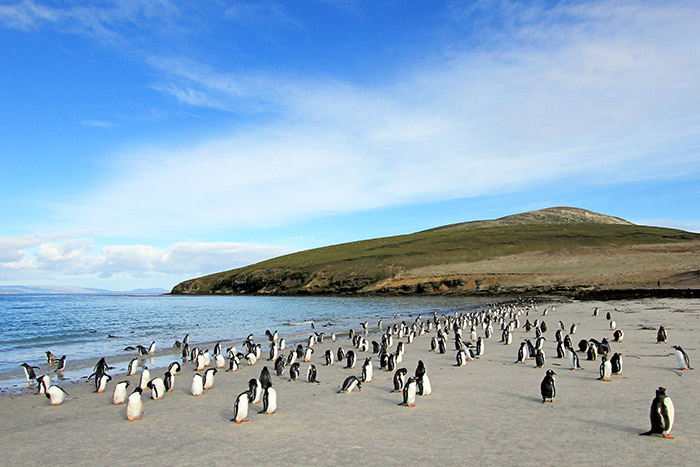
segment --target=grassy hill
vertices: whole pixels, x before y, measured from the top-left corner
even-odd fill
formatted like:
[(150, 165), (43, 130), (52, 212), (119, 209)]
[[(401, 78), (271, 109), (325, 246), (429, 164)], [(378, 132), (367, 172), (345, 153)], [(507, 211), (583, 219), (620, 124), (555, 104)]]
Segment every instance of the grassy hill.
[(460, 223), (405, 235), (347, 243), (290, 254), (248, 266), (182, 282), (172, 289), (174, 294), (311, 294), (446, 293), (473, 294), (534, 293), (573, 293), (595, 290), (656, 289), (700, 288), (700, 235), (673, 229), (635, 225), (622, 219), (575, 208), (559, 207), (524, 213), (493, 220)]

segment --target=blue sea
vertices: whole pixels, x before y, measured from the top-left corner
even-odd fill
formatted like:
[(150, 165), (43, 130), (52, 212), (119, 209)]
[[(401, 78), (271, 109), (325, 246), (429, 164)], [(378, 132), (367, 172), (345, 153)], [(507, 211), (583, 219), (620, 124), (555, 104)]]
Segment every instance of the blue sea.
[(442, 313), (464, 312), (481, 308), (494, 299), (455, 297), (288, 297), (200, 296), (49, 295), (0, 295), (0, 390), (23, 388), (25, 381), (21, 363), (40, 367), (37, 373), (53, 372), (54, 368), (48, 366), (45, 352), (50, 351), (57, 357), (68, 356), (64, 379), (79, 380), (88, 376), (98, 359), (105, 357), (116, 373), (124, 370), (128, 362), (138, 352), (123, 350), (128, 346), (144, 345), (147, 349), (154, 340), (158, 351), (147, 357), (149, 367), (164, 367), (179, 357), (180, 352), (172, 347), (175, 342), (190, 333), (190, 345), (211, 348), (215, 342), (221, 342), (223, 347), (240, 345), (251, 332), (257, 341), (263, 343), (264, 353), (268, 348), (265, 330), (278, 331), (280, 336), (286, 338), (288, 345), (300, 342), (312, 334), (312, 322), (317, 332), (343, 334), (351, 328), (359, 329), (361, 321), (368, 320), (374, 327), (379, 318), (406, 318), (435, 311)]

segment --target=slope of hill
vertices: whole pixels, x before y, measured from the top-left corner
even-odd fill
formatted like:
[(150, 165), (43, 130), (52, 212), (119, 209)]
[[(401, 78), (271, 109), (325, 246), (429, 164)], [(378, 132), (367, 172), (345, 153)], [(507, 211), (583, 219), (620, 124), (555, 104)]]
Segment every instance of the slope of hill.
[(431, 293), (436, 294), (575, 293), (604, 290), (700, 289), (700, 235), (673, 229), (635, 225), (622, 219), (575, 208), (559, 207), (523, 213), (492, 220), (461, 223), (410, 234), (348, 243), (294, 253), (252, 265), (183, 282), (173, 288), (173, 294), (316, 294)]

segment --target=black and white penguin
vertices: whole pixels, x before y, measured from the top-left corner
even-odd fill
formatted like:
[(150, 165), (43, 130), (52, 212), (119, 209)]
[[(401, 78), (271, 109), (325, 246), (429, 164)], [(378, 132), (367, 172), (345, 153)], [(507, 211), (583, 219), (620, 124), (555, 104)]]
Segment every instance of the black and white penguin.
[(315, 365), (314, 364), (310, 364), (307, 370), (307, 373), (306, 378), (308, 383), (315, 383), (320, 384), (320, 381), (317, 380), (317, 370)]
[(304, 347), (300, 344), (298, 344), (296, 348), (296, 358), (299, 359), (303, 359), (304, 357)]
[(406, 380), (407, 370), (406, 368), (400, 368), (395, 371), (393, 378), (393, 382), (394, 388), (392, 392), (402, 392)]
[(237, 372), (240, 366), (239, 359), (237, 355), (232, 355), (229, 359), (229, 367), (227, 371), (230, 372)]
[(622, 354), (620, 353), (614, 353), (610, 359), (611, 368), (612, 374), (619, 375), (622, 373), (622, 369), (623, 363)]
[(142, 399), (142, 389), (138, 386), (129, 396), (127, 400), (126, 415), (129, 422), (136, 420), (141, 420), (141, 416), (144, 412), (144, 407)]
[(148, 354), (152, 354), (156, 352), (156, 345), (155, 341), (152, 341), (151, 345), (150, 345), (148, 350)]
[(408, 407), (414, 407), (416, 398), (417, 390), (417, 386), (416, 377), (412, 376), (408, 378), (403, 389), (403, 401), (400, 405), (405, 405)]
[(171, 393), (173, 392), (175, 377), (175, 376), (172, 372), (168, 371), (166, 371), (163, 378), (165, 390), (166, 392)]
[(234, 417), (230, 421), (234, 421), (238, 424), (249, 421), (247, 418), (248, 414), (248, 410), (249, 402), (251, 398), (251, 394), (250, 390), (243, 392), (239, 394), (234, 403)]
[(112, 377), (105, 373), (101, 373), (95, 377), (95, 392), (100, 394), (105, 392), (106, 386), (109, 381), (111, 381)]
[(461, 367), (465, 367), (467, 363), (467, 358), (465, 350), (461, 348), (457, 351), (456, 358), (456, 366)]
[(352, 392), (356, 389), (361, 392), (361, 383), (359, 379), (355, 376), (350, 376), (345, 379), (341, 388), (338, 392), (341, 393), (347, 393)]
[(51, 384), (50, 377), (49, 375), (41, 375), (36, 378), (38, 384), (37, 393), (35, 393), (39, 395), (43, 395), (47, 392), (46, 391)]
[(558, 342), (556, 348), (557, 353), (556, 358), (561, 359), (561, 358), (565, 358), (565, 350), (563, 342)]
[(590, 345), (589, 341), (584, 339), (581, 339), (578, 343), (578, 348), (579, 352), (583, 353), (587, 353), (589, 349)]
[(682, 371), (694, 369), (690, 366), (688, 354), (678, 345), (671, 346), (675, 349), (675, 355), (677, 359), (678, 367)]
[(53, 406), (60, 405), (64, 402), (65, 398), (68, 394), (60, 387), (55, 385), (50, 385), (45, 394), (46, 398), (50, 400), (50, 405)]
[(663, 324), (659, 327), (657, 334), (657, 343), (666, 343), (667, 341), (667, 335), (666, 330)]
[(445, 340), (444, 338), (440, 338), (439, 340), (438, 338), (438, 353), (443, 354), (447, 353), (446, 352), (446, 345)]
[(362, 383), (369, 383), (372, 381), (373, 375), (372, 357), (367, 357), (362, 367), (361, 378)]
[(142, 390), (142, 391), (147, 389), (147, 384), (149, 380), (150, 382), (150, 372), (148, 368), (144, 366), (141, 373), (139, 384), (139, 386)]
[(675, 409), (672, 400), (666, 394), (666, 388), (660, 387), (656, 389), (656, 394), (651, 404), (650, 411), (650, 415), (651, 429), (640, 435), (659, 435), (669, 439), (674, 439), (670, 435), (674, 422), (675, 416)]
[(340, 362), (344, 361), (345, 359), (345, 353), (342, 347), (339, 347), (337, 351), (337, 361)]
[(599, 312), (598, 311), (598, 307), (596, 307), (593, 312), (593, 316), (596, 317), (597, 317)]
[(294, 362), (290, 367), (290, 372), (289, 370), (290, 376), (290, 380), (293, 381), (298, 381), (300, 370), (300, 363), (298, 362)]
[(261, 371), (259, 378), (260, 383), (263, 390), (267, 388), (272, 386), (272, 382), (270, 372), (266, 365)]
[(324, 354), (324, 357), (326, 366), (333, 366), (334, 364), (334, 353), (329, 349), (327, 349)]
[(572, 370), (583, 369), (580, 365), (579, 358), (577, 354), (573, 349), (569, 348), (568, 350), (567, 348), (567, 355), (571, 371)]
[(195, 373), (193, 376), (191, 388), (191, 394), (194, 396), (201, 396), (203, 393), (204, 379), (201, 373)]
[(28, 383), (29, 383), (33, 380), (37, 379), (36, 373), (35, 375), (34, 369), (39, 369), (39, 367), (35, 366), (31, 366), (26, 363), (20, 364), (23, 368), (27, 382)]
[(589, 345), (587, 352), (586, 351), (587, 356), (587, 360), (592, 361), (596, 361), (598, 356), (597, 347), (596, 345)]
[(116, 384), (113, 393), (113, 404), (116, 405), (125, 404), (127, 400), (127, 396), (126, 389), (130, 386), (130, 382), (125, 380), (126, 381), (121, 381)]
[(47, 362), (49, 365), (50, 366), (56, 366), (58, 361), (54, 354), (50, 351), (46, 351), (45, 353), (46, 353)]
[(606, 314), (606, 320), (610, 321), (611, 319), (611, 314), (612, 313), (608, 312)]
[(613, 340), (616, 342), (622, 342), (624, 338), (624, 332), (620, 329), (618, 329), (614, 331), (613, 336)]
[(217, 370), (216, 368), (209, 368), (205, 371), (204, 376), (203, 389), (205, 390), (209, 390), (213, 388), (214, 381)]
[(536, 365), (537, 368), (541, 368), (545, 365), (546, 359), (544, 351), (542, 349), (538, 349), (535, 357)]
[(541, 383), (540, 387), (542, 399), (542, 403), (549, 401), (553, 403), (555, 402), (556, 392), (555, 380), (554, 376), (557, 374), (553, 370), (549, 369), (546, 372), (545, 376)]
[(276, 412), (277, 408), (277, 396), (276, 391), (273, 387), (269, 387), (264, 390), (262, 398), (263, 408), (259, 413), (264, 414), (272, 414)]
[(281, 355), (280, 355), (275, 362), (275, 370), (277, 377), (282, 376), (286, 365), (285, 364), (285, 358)]
[(569, 334), (574, 335), (577, 329), (577, 324), (575, 323), (573, 323), (570, 328)]
[(604, 354), (601, 358), (601, 364), (599, 368), (600, 380), (607, 382), (611, 381), (612, 370), (612, 366), (610, 362)]
[(346, 359), (346, 369), (354, 369), (356, 365), (356, 354), (351, 350), (347, 352)]
[(485, 352), (485, 347), (484, 340), (479, 336), (476, 343), (476, 352), (475, 352), (477, 356), (483, 356)]
[(154, 400), (159, 400), (163, 398), (165, 391), (165, 386), (164, 382), (162, 378), (156, 377), (158, 378), (154, 378), (147, 383), (147, 387), (151, 390), (151, 398)]
[(57, 362), (57, 368), (53, 371), (55, 372), (62, 373), (66, 366), (66, 362), (67, 358), (66, 355), (63, 355)]
[(296, 359), (297, 359), (295, 350), (290, 350), (290, 352), (288, 356), (286, 361), (286, 365), (289, 366), (295, 363)]
[(520, 346), (517, 353), (517, 360), (513, 363), (518, 363), (525, 364), (527, 359), (529, 358), (529, 348), (527, 342), (523, 341)]
[(261, 402), (262, 394), (262, 386), (259, 380), (255, 378), (251, 378), (249, 381), (249, 386), (250, 400), (253, 404), (257, 404)]

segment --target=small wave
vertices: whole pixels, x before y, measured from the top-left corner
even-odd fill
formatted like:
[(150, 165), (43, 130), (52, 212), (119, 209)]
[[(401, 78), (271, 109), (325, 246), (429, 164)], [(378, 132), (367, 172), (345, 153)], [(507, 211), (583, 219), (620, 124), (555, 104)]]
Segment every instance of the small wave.
[(298, 322), (285, 322), (281, 324), (284, 326), (291, 326), (289, 327), (296, 326), (309, 325), (314, 323), (313, 319), (308, 321)]

